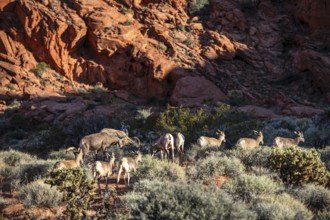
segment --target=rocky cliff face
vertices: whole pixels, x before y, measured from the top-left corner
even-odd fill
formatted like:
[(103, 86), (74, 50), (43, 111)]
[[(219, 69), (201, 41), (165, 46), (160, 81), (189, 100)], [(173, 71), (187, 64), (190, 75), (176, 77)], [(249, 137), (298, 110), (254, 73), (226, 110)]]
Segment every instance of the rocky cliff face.
[[(126, 91), (124, 98), (131, 99), (132, 95), (143, 100), (150, 98), (165, 99), (176, 105), (198, 105), (208, 100), (217, 101), (249, 100), (247, 104), (270, 106), (280, 113), (290, 113), (292, 107), (306, 106), (314, 108), (326, 101), (330, 102), (330, 51), (329, 47), (330, 17), (330, 1), (326, 0), (285, 1), (275, 0), (248, 1), (212, 0), (204, 13), (194, 16), (189, 11), (193, 5), (185, 0), (158, 1), (138, 0), (131, 1), (97, 0), (90, 1), (78, 0), (21, 0), (13, 1), (1, 1), (0, 28), (0, 75), (1, 95), (9, 94), (21, 96), (61, 94), (75, 89), (79, 83), (94, 85), (100, 83), (111, 90)], [(54, 77), (58, 84), (52, 81), (47, 87), (30, 71), (43, 61), (66, 78)]]

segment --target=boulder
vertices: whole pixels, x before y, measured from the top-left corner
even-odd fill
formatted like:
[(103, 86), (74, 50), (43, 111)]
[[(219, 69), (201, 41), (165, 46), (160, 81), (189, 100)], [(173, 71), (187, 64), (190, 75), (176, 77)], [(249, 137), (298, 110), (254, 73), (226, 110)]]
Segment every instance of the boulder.
[(188, 76), (179, 79), (176, 84), (170, 99), (171, 104), (178, 106), (200, 106), (203, 104), (208, 102), (225, 101), (229, 98), (216, 86), (210, 81), (204, 78), (195, 76)]

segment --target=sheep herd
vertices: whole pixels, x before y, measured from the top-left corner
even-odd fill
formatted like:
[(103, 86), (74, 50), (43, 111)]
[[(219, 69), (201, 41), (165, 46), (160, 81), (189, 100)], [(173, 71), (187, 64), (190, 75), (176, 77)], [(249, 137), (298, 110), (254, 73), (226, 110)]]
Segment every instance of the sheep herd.
[[(126, 132), (110, 128), (104, 128), (98, 133), (91, 134), (83, 137), (80, 142), (78, 149), (71, 147), (66, 150), (66, 152), (73, 151), (75, 155), (75, 159), (71, 160), (64, 160), (56, 162), (53, 169), (68, 169), (75, 168), (80, 166), (85, 156), (92, 152), (97, 154), (98, 151), (102, 151), (104, 155), (110, 157), (108, 162), (95, 160), (92, 166), (93, 177), (98, 180), (98, 186), (100, 190), (100, 181), (102, 177), (105, 179), (106, 185), (106, 192), (108, 189), (108, 179), (113, 173), (113, 169), (115, 165), (115, 156), (113, 152), (111, 156), (105, 152), (109, 146), (116, 145), (121, 148), (127, 145), (132, 144), (139, 147), (141, 141), (136, 137), (130, 138)], [(153, 156), (160, 151), (162, 161), (164, 158), (165, 153), (165, 159), (174, 162), (175, 150), (178, 153), (180, 166), (183, 162), (184, 146), (185, 138), (183, 134), (179, 132), (172, 133), (166, 133), (159, 137), (151, 146), (151, 155)], [(120, 180), (121, 173), (124, 172), (124, 181), (126, 185), (126, 175), (127, 177), (127, 185), (129, 185), (130, 177), (130, 172), (135, 172), (142, 157), (141, 152), (134, 152), (137, 154), (133, 157), (123, 157), (119, 162), (119, 167), (117, 177), (117, 186)], [(236, 142), (235, 147), (247, 150), (257, 148), (264, 143), (263, 138), (263, 133), (260, 131), (253, 131), (257, 138), (241, 138)], [(202, 136), (197, 139), (197, 145), (202, 148), (204, 147), (213, 146), (220, 147), (223, 142), (226, 142), (225, 134), (223, 131), (217, 130), (218, 138)], [(292, 138), (278, 137), (274, 138), (273, 145), (279, 148), (283, 148), (299, 144), (299, 142), (304, 142), (304, 137), (303, 133), (295, 130), (296, 138)]]

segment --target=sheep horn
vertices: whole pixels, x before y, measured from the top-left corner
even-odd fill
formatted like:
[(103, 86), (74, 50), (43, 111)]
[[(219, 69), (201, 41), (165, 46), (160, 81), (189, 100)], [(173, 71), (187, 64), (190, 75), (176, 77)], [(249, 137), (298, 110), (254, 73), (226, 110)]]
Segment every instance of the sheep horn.
[(67, 152), (72, 151), (76, 149), (76, 147), (70, 147), (66, 149), (65, 152), (65, 153), (69, 153)]
[(134, 141), (135, 140), (134, 144), (135, 143), (137, 147), (138, 145), (138, 148), (141, 144), (141, 142), (139, 138), (137, 137), (133, 137)]

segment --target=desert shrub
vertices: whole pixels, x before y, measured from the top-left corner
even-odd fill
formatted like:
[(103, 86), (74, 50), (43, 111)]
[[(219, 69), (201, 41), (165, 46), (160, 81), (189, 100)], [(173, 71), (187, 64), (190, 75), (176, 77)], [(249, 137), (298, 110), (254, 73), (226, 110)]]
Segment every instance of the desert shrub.
[(307, 184), (300, 188), (290, 189), (290, 193), (297, 198), (313, 211), (325, 211), (330, 210), (330, 190), (325, 188), (321, 186), (316, 186), (312, 184)]
[(251, 150), (237, 149), (225, 151), (225, 154), (239, 158), (244, 165), (248, 168), (257, 167), (267, 167), (268, 163), (268, 157), (270, 156), (271, 152), (271, 148), (267, 147), (261, 147), (263, 148), (253, 149)]
[(34, 206), (41, 207), (49, 207), (58, 206), (61, 202), (63, 197), (62, 193), (57, 190), (56, 188), (44, 183), (43, 180), (37, 180), (21, 187), (18, 193), (20, 201), (24, 204), (25, 207), (30, 208)]
[(35, 161), (35, 157), (29, 154), (14, 150), (11, 150), (7, 151), (2, 151), (0, 155), (0, 161), (4, 161), (2, 162), (9, 166), (18, 166), (24, 164), (30, 163), (34, 161)]
[(62, 149), (58, 151), (53, 151), (49, 152), (49, 154), (47, 156), (48, 159), (53, 160), (71, 160), (75, 158), (74, 153), (71, 151), (66, 153), (65, 150)]
[(223, 154), (219, 151), (219, 147), (212, 146), (206, 147), (201, 148), (200, 146), (196, 144), (192, 144), (189, 150), (189, 151), (186, 152), (186, 157), (188, 160), (189, 161), (193, 161), (191, 162), (198, 160), (202, 158), (204, 158), (214, 153), (217, 153), (220, 157), (220, 154)]
[(135, 185), (134, 191), (129, 193), (122, 197), (124, 204), (128, 209), (132, 219), (254, 219), (256, 218), (255, 214), (247, 209), (244, 203), (236, 202), (226, 193), (223, 190), (215, 188), (205, 188), (205, 186), (197, 184), (178, 184), (170, 182), (156, 181), (144, 180)]
[(321, 160), (318, 152), (314, 149), (307, 150), (296, 147), (289, 147), (291, 148), (279, 149), (277, 148), (273, 149), (271, 154), (269, 157), (269, 166), (273, 169), (279, 172), (280, 178), (286, 183), (296, 185), (301, 185), (307, 183), (313, 183), (321, 185), (326, 185), (329, 180), (330, 174)]
[(151, 110), (151, 108), (145, 108), (147, 109), (143, 109), (137, 110), (137, 112), (135, 118), (135, 119), (145, 121), (154, 113)]
[(286, 193), (283, 193), (278, 195), (264, 195), (260, 197), (256, 200), (252, 206), (252, 210), (258, 213), (258, 219), (262, 220), (295, 219), (312, 219), (313, 215), (303, 204)]
[(90, 201), (92, 201), (92, 197), (94, 194), (95, 187), (94, 186), (94, 182), (89, 172), (81, 168), (77, 168), (73, 169), (54, 170), (50, 172), (49, 177), (45, 182), (52, 186), (56, 186), (59, 191), (63, 192), (63, 199), (67, 204), (66, 209), (63, 213), (70, 219), (79, 219), (81, 216), (83, 211), (90, 209)]
[(184, 181), (185, 179), (185, 173), (182, 167), (181, 167), (177, 164), (159, 160), (151, 157), (150, 155), (147, 155), (142, 158), (142, 162), (139, 167), (137, 171), (132, 178), (132, 182), (138, 181), (142, 179), (148, 179), (166, 181), (164, 180), (173, 181)]
[(325, 164), (328, 170), (330, 171), (330, 146), (327, 147), (323, 149), (318, 150), (319, 154), (320, 152), (320, 157), (321, 159)]
[(280, 184), (274, 181), (270, 178), (267, 176), (258, 176), (246, 174), (243, 174), (225, 183), (222, 187), (225, 191), (234, 196), (248, 202), (262, 195), (274, 194), (280, 191)]
[(210, 4), (209, 0), (191, 0), (189, 6), (189, 13), (192, 15), (202, 15), (207, 14), (209, 10), (209, 6)]
[(51, 169), (52, 169), (55, 162), (56, 161), (48, 160), (37, 160), (32, 163), (22, 165), (22, 170), (20, 174), (20, 182), (25, 184), (36, 180), (41, 178), (45, 178), (48, 174)]
[(201, 180), (205, 180), (211, 177), (220, 176), (222, 175), (227, 176), (234, 177), (243, 173), (244, 171), (244, 166), (240, 161), (240, 160), (234, 157), (220, 156), (216, 154), (210, 156), (203, 159), (198, 160), (195, 165), (189, 167), (187, 171), (187, 173), (191, 180), (195, 180), (196, 179)]
[(326, 210), (328, 211), (320, 212), (316, 213), (315, 215), (315, 219), (318, 220), (329, 220), (330, 218), (330, 211)]
[[(1, 195), (0, 198), (0, 210), (2, 210), (8, 203)], [(0, 216), (1, 218), (1, 213)]]
[(13, 184), (15, 182), (19, 183), (20, 182), (20, 178), (23, 172), (23, 165), (30, 164), (28, 163), (32, 163), (37, 159), (29, 154), (13, 150), (8, 150), (10, 151), (1, 151), (0, 156), (0, 176), (4, 179), (2, 179), (4, 182), (9, 181), (13, 187), (12, 183)]
[(50, 67), (47, 63), (43, 62), (41, 62), (37, 64), (35, 68), (31, 69), (31, 73), (32, 71), (37, 77), (42, 78), (43, 74), (44, 73), (46, 69)]

